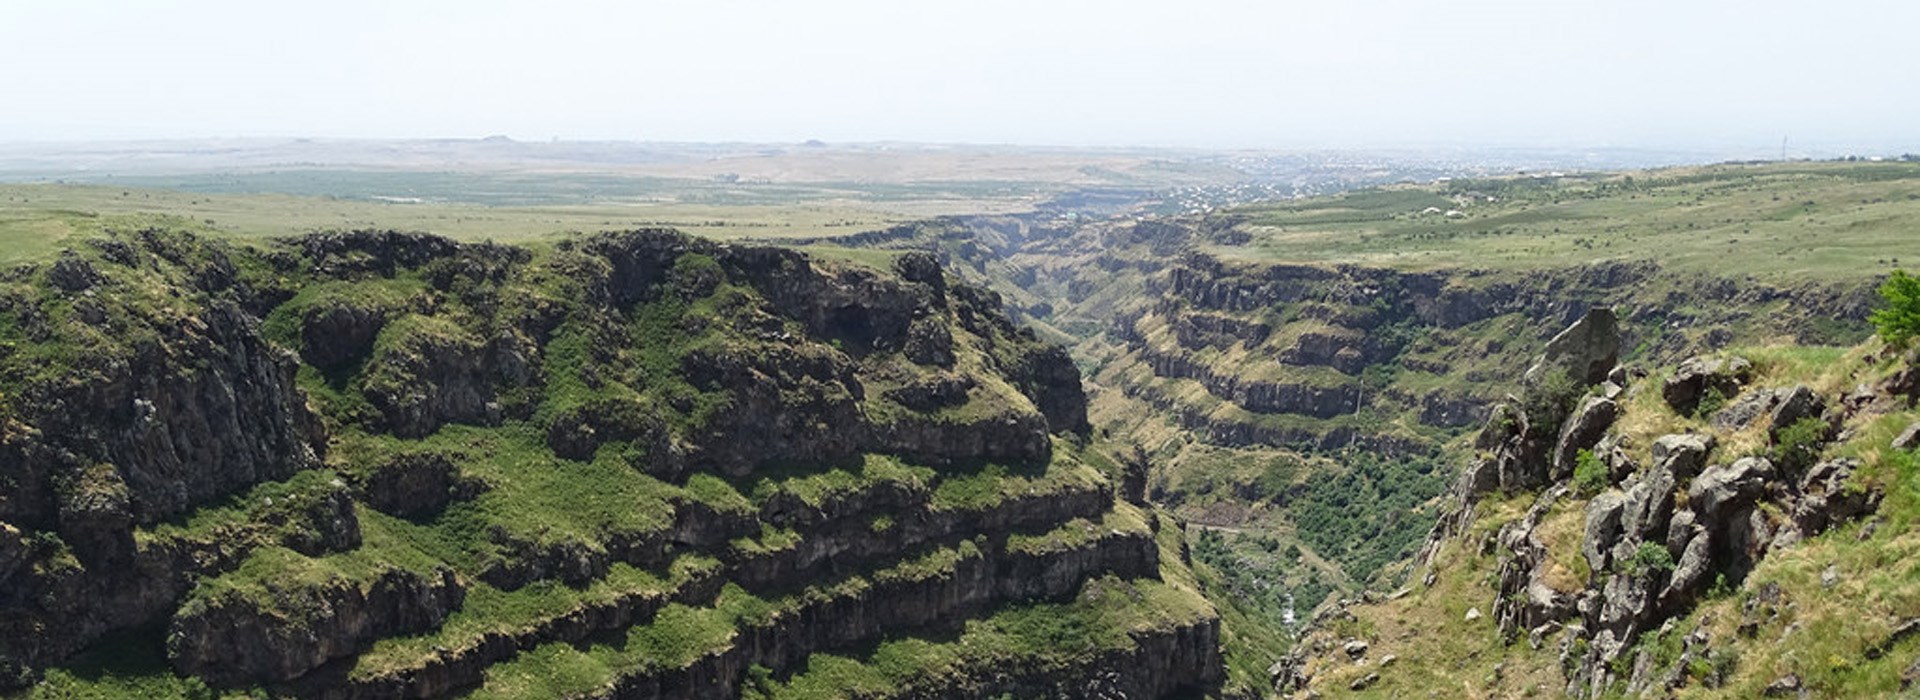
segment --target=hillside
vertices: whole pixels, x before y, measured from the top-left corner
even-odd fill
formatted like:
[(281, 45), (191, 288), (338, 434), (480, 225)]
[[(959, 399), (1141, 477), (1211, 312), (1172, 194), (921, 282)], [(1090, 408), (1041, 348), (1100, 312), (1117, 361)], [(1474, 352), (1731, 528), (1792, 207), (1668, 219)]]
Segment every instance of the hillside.
[[(1494, 406), (1520, 390), (1519, 377), (1557, 332), (1594, 307), (1618, 309), (1622, 359), (1634, 367), (1668, 367), (1694, 355), (1740, 347), (1853, 345), (1866, 337), (1874, 286), (1895, 261), (1906, 232), (1920, 228), (1920, 170), (1909, 164), (1794, 163), (1404, 185), (1250, 206), (1199, 217), (1083, 222), (1036, 216), (958, 218), (923, 224), (919, 236), (876, 243), (883, 248), (932, 248), (962, 274), (995, 286), (1041, 335), (1069, 343), (1088, 376), (1091, 419), (1097, 431), (1136, 445), (1151, 468), (1149, 496), (1190, 522), (1199, 572), (1222, 607), (1231, 683), (1249, 693), (1261, 693), (1295, 630), (1322, 604), (1398, 587), (1428, 531), (1448, 509), (1447, 490), (1473, 454), (1473, 439)], [(1754, 244), (1719, 248), (1729, 227), (1755, 229)], [(1754, 202), (1799, 202), (1798, 209), (1759, 212)]]
[(1409, 269), (1470, 268), (1529, 270), (1613, 261), (1656, 261), (1665, 268), (1692, 273), (1727, 273), (1727, 261), (1737, 261), (1740, 274), (1774, 282), (1808, 283), (1850, 279), (1898, 267), (1920, 199), (1913, 186), (1920, 177), (1920, 162), (1806, 162), (1766, 164), (1728, 164), (1633, 172), (1449, 180), (1433, 186), (1397, 186), (1305, 201), (1254, 205), (1230, 212), (1237, 236), (1214, 249), (1229, 256), (1292, 262), (1336, 262)]
[[(539, 219), (558, 210), (445, 205), (467, 240), (507, 231), (514, 246), (372, 232), (276, 238), (276, 199), (155, 193), (157, 211), (94, 188), (37, 188), (0, 233), (36, 240), (36, 220), (66, 225), (65, 256), (45, 242), (11, 278), (5, 399), (27, 487), (0, 503), (18, 576), (33, 576), (8, 618), (31, 644), (5, 651), (39, 694), (184, 694), (242, 688), (345, 697), (462, 693), (512, 696), (697, 694), (785, 697), (1169, 694), (1263, 697), (1283, 691), (1518, 695), (1664, 692), (1750, 694), (1791, 674), (1813, 695), (1892, 691), (1913, 605), (1905, 599), (1905, 453), (1887, 447), (1910, 420), (1910, 363), (1868, 340), (1875, 288), (1920, 224), (1920, 168), (1902, 163), (1782, 163), (1400, 185), (1174, 217), (1091, 217), (1063, 210), (939, 218), (866, 231), (713, 229), (727, 244), (656, 231), (554, 235)], [(1588, 517), (1659, 490), (1686, 507), (1692, 480), (1741, 467), (1735, 513), (1678, 507), (1632, 534), (1587, 532)], [(1625, 369), (1580, 378), (1616, 409), (1603, 418), (1527, 371), (1570, 344), (1553, 334), (1607, 311), (1606, 329), (1576, 334)], [(1709, 401), (1668, 405), (1663, 383), (1692, 357), (1752, 363)], [(1755, 427), (1793, 396), (1817, 403), (1832, 429), (1779, 454), (1782, 431)], [(1836, 622), (1848, 596), (1866, 597), (1877, 620), (1832, 643), (1805, 634), (1772, 648), (1755, 641)], [(184, 412), (236, 417), (107, 440), (156, 416)], [(227, 413), (150, 396), (153, 367)], [(1807, 616), (1753, 628), (1742, 617), (1783, 599)], [(209, 376), (244, 375), (258, 389), (207, 399)]]
[(1179, 528), (1149, 506), (1107, 443), (1089, 433), (1079, 375), (1064, 352), (1011, 325), (993, 292), (949, 280), (929, 255), (901, 255), (890, 270), (816, 260), (787, 249), (727, 246), (661, 230), (594, 234), (526, 248), (375, 231), (309, 235), (252, 248), (160, 227), (96, 236), (48, 261), (11, 268), (0, 291), (0, 465), (0, 664), (6, 684), (28, 697), (204, 697), (261, 691), (305, 697), (825, 697), (857, 685), (868, 698), (1107, 692), (1147, 698), (1206, 689), (1218, 680), (1217, 617), (1188, 572)]
[(1739, 348), (1665, 368), (1618, 368), (1588, 391), (1578, 383), (1568, 392), (1542, 383), (1496, 413), (1476, 440), (1479, 456), (1448, 497), (1453, 503), (1416, 561), (1415, 577), (1406, 585), (1369, 602), (1341, 602), (1320, 612), (1291, 657), (1274, 668), (1282, 695), (1321, 693), (1391, 698), (1428, 693), (1498, 697), (1884, 697), (1913, 691), (1920, 674), (1914, 631), (1920, 630), (1920, 569), (1914, 564), (1915, 448), (1920, 446), (1920, 368), (1913, 353), (1897, 353), (1873, 341), (1856, 348)]

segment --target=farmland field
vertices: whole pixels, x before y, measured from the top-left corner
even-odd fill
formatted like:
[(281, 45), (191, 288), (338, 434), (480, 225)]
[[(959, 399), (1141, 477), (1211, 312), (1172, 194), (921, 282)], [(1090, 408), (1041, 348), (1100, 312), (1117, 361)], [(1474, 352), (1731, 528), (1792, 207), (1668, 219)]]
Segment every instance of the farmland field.
[(1243, 245), (1217, 247), (1216, 252), (1233, 257), (1295, 261), (1353, 262), (1413, 269), (1456, 267), (1530, 269), (1611, 260), (1654, 260), (1678, 270), (1725, 272), (1733, 262), (1745, 274), (1768, 278), (1839, 279), (1885, 272), (1920, 261), (1920, 163), (1800, 163), (1758, 166), (1722, 165), (1606, 175), (1468, 180), (1367, 190), (1332, 197), (1252, 206), (1238, 211), (1239, 229), (1250, 235)]

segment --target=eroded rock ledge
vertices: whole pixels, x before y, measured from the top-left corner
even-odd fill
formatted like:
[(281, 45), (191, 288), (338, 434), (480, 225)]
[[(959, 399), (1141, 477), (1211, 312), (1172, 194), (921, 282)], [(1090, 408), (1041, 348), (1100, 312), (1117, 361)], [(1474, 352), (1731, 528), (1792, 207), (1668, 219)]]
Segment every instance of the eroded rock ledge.
[[(539, 252), (390, 232), (320, 234), (253, 251), (157, 230), (113, 236), (46, 269), (20, 268), (0, 281), (0, 315), (26, 335), (0, 352), (0, 456), (10, 485), (0, 496), (0, 670), (13, 685), (105, 637), (164, 626), (173, 671), (223, 688), (258, 685), (312, 697), (436, 697), (481, 685), (489, 669), (538, 648), (642, 629), (665, 609), (710, 607), (731, 596), (762, 596), (784, 612), (738, 625), (731, 642), (681, 668), (625, 671), (606, 694), (729, 694), (750, 666), (792, 669), (814, 651), (844, 648), (904, 630), (957, 623), (1015, 603), (1069, 599), (1091, 579), (1156, 581), (1162, 569), (1157, 517), (1120, 502), (1087, 424), (1085, 395), (1071, 358), (1009, 322), (995, 293), (948, 280), (931, 255), (906, 253), (887, 270), (821, 263), (791, 250), (722, 245), (662, 230), (579, 236)], [(1218, 627), (1209, 610), (1179, 626), (1143, 630), (1132, 650), (1075, 662), (1120, 688), (1157, 695), (1219, 678)], [(602, 478), (645, 517), (574, 515), (563, 500), (518, 520), (507, 503), (554, 473)], [(570, 602), (507, 626), (451, 625), (514, 595)], [(391, 652), (378, 670), (357, 669), (356, 661), (396, 639), (440, 638), (449, 646)], [(1008, 687), (1069, 687), (1058, 668)], [(916, 570), (913, 558), (946, 552), (952, 561)], [(1129, 665), (1122, 657), (1152, 651), (1154, 662)], [(604, 494), (573, 494), (605, 509)]]

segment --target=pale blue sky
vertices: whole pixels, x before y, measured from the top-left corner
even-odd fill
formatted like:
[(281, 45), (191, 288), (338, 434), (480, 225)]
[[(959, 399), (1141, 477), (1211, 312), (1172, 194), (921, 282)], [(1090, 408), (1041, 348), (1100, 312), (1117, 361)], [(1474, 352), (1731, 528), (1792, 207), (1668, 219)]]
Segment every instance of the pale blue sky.
[(1920, 149), (1920, 4), (1903, 0), (1803, 2), (1747, 1), (1417, 2), (1406, 0), (1079, 2), (972, 0), (967, 2), (728, 0), (641, 2), (532, 2), (0, 0), (0, 141), (217, 136), (462, 137), (504, 134), (523, 139), (932, 141), (1040, 144), (1297, 147), (1432, 144), (1653, 146), (1777, 144), (1784, 134), (1798, 142)]

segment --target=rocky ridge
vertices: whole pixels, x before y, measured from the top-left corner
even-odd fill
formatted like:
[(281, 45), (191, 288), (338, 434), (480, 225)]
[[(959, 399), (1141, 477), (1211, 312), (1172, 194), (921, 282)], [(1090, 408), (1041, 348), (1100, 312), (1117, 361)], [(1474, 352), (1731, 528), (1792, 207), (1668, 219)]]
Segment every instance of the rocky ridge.
[[(1048, 337), (1071, 343), (1090, 376), (1092, 420), (1100, 429), (1138, 441), (1149, 463), (1148, 492), (1156, 501), (1198, 524), (1226, 529), (1235, 551), (1215, 563), (1240, 572), (1214, 584), (1221, 598), (1260, 606), (1244, 615), (1273, 623), (1295, 605), (1309, 607), (1334, 590), (1350, 595), (1369, 585), (1388, 586), (1434, 521), (1435, 509), (1419, 505), (1447, 490), (1456, 451), (1525, 383), (1523, 374), (1552, 340), (1540, 330), (1565, 328), (1592, 308), (1616, 308), (1614, 355), (1659, 367), (1728, 346), (1785, 336), (1822, 344), (1863, 338), (1872, 291), (1859, 282), (1791, 285), (1673, 271), (1656, 261), (1608, 259), (1562, 268), (1525, 271), (1286, 263), (1283, 252), (1253, 248), (1234, 213), (1167, 219), (1070, 220), (1051, 216), (958, 218), (922, 224), (917, 235), (891, 235), (876, 248), (931, 250), (952, 268), (1005, 294), (1014, 313)], [(1567, 440), (1547, 439), (1545, 461), (1570, 474), (1579, 444), (1606, 430), (1625, 410), (1616, 398), (1568, 408), (1584, 417)], [(1262, 688), (1279, 641), (1263, 647), (1244, 641), (1235, 668), (1237, 686)], [(1313, 557), (1275, 557), (1294, 545)], [(1537, 430), (1561, 430), (1557, 417)]]
[[(160, 229), (105, 237), (46, 266), (11, 270), (0, 293), (0, 399), (7, 482), (0, 499), (0, 663), (6, 684), (30, 687), (86, 648), (123, 639), (165, 657), (181, 686), (260, 687), (312, 697), (432, 697), (491, 688), (493, 669), (545, 663), (557, 654), (598, 654), (609, 674), (587, 695), (728, 697), (819, 654), (1034, 605), (1099, 608), (1100, 596), (1145, 587), (1167, 605), (1134, 613), (1134, 643), (992, 682), (1071, 690), (1080, 674), (1097, 674), (1138, 697), (1206, 687), (1218, 679), (1217, 621), (1189, 585), (1165, 580), (1184, 570), (1182, 547), (1166, 545), (1164, 519), (1115, 493), (1124, 474), (1090, 435), (1079, 373), (1065, 352), (1012, 325), (994, 292), (950, 280), (930, 255), (903, 254), (890, 271), (821, 263), (791, 250), (720, 245), (661, 230), (581, 236), (542, 252), (384, 231), (313, 235), (251, 250)], [(667, 635), (697, 620), (696, 630), (729, 630), (702, 656), (636, 656), (587, 644), (610, 635)]]
[[(1863, 460), (1837, 448), (1868, 426), (1894, 421), (1915, 396), (1902, 371), (1862, 384), (1844, 396), (1826, 396), (1804, 384), (1756, 386), (1760, 374), (1746, 357), (1720, 355), (1690, 358), (1659, 381), (1611, 364), (1619, 346), (1610, 310), (1594, 309), (1556, 338), (1535, 366), (1568, 368), (1563, 382), (1537, 376), (1522, 397), (1497, 407), (1475, 443), (1479, 455), (1462, 474), (1453, 492), (1454, 510), (1442, 516), (1415, 562), (1415, 583), (1389, 599), (1435, 589), (1439, 577), (1468, 575), (1446, 559), (1475, 551), (1488, 558), (1491, 601), (1483, 607), (1499, 638), (1557, 656), (1566, 694), (1577, 697), (1664, 695), (1693, 683), (1715, 687), (1740, 670), (1738, 648), (1761, 624), (1754, 601), (1779, 601), (1779, 584), (1769, 584), (1750, 594), (1736, 640), (1715, 640), (1708, 617), (1679, 628), (1702, 602), (1740, 591), (1764, 560), (1835, 529), (1875, 515), (1885, 497), (1885, 477), (1869, 477)], [(1385, 670), (1367, 676), (1331, 651), (1361, 643), (1336, 631), (1358, 610), (1345, 601), (1319, 615), (1294, 653), (1270, 670), (1282, 694), (1314, 693), (1333, 684), (1374, 685)], [(1622, 427), (1628, 404), (1694, 418), (1711, 430), (1648, 435), (1642, 426)], [(1489, 498), (1511, 499), (1527, 507), (1509, 520), (1482, 524)], [(1754, 445), (1744, 454), (1728, 455), (1728, 440)], [(1470, 626), (1483, 616), (1478, 604), (1465, 615)], [(1859, 539), (1873, 536), (1870, 523)]]

